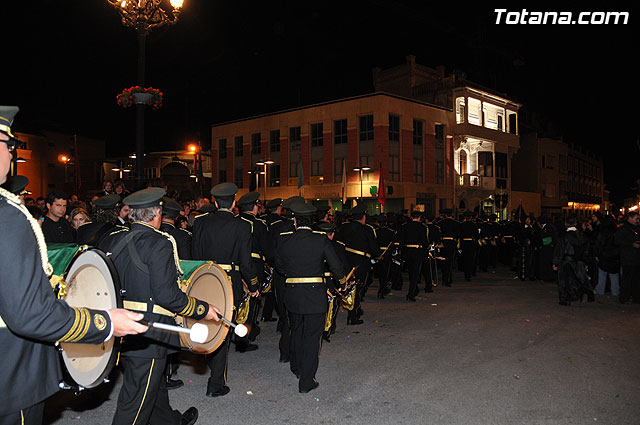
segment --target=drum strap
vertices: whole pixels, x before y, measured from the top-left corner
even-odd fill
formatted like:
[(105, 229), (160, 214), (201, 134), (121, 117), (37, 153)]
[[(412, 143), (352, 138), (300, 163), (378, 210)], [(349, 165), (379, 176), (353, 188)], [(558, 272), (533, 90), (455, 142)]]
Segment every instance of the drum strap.
[(119, 241), (111, 252), (112, 258), (115, 258), (123, 251), (125, 247), (127, 248), (131, 259), (135, 265), (138, 269), (145, 273), (149, 273), (148, 267), (143, 263), (135, 246), (133, 239), (143, 231), (130, 231), (124, 238)]

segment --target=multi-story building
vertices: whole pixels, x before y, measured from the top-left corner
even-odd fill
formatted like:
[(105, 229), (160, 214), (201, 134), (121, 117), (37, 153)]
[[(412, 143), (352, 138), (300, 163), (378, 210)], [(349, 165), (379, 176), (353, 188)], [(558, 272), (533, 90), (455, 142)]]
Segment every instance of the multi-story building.
[(535, 133), (521, 135), (521, 147), (517, 154), (513, 157), (512, 164), (514, 170), (513, 179), (513, 187), (517, 190), (539, 192), (541, 196), (541, 212), (548, 216), (565, 216), (573, 214), (579, 217), (584, 217), (598, 210), (605, 210), (604, 199), (603, 166), (602, 159), (564, 142), (560, 139), (542, 138)]
[(452, 123), (451, 132), (453, 144), (453, 168), (455, 172), (455, 181), (454, 204), (458, 211), (473, 210), (479, 209), (486, 213), (498, 212), (505, 216), (511, 203), (510, 160), (519, 147), (518, 124), (518, 111), (521, 105), (500, 94), (469, 81), (462, 75), (453, 74), (446, 77), (444, 67), (433, 69), (417, 64), (414, 56), (408, 56), (405, 64), (386, 70), (374, 69), (374, 83), (376, 91), (387, 91), (404, 95), (412, 98), (435, 103), (452, 109)]
[[(487, 213), (498, 212), (506, 215), (510, 191), (510, 158), (519, 146), (517, 119), (519, 104), (471, 84), (455, 76), (445, 77), (443, 69), (435, 70), (415, 64), (414, 57), (408, 57), (408, 64), (386, 70), (374, 70), (375, 93), (214, 125), (212, 129), (213, 183), (231, 181), (246, 190), (250, 185), (248, 172), (255, 169), (255, 164), (260, 162), (260, 170), (266, 174), (267, 198), (287, 197), (301, 193), (306, 198), (342, 209), (342, 175), (346, 175), (346, 198), (360, 198), (370, 206), (370, 212), (379, 212), (379, 205), (372, 195), (378, 191), (380, 169), (384, 174), (386, 200), (385, 211), (418, 208), (432, 213), (444, 208), (453, 208), (459, 211), (479, 209)], [(263, 190), (265, 180), (263, 176), (258, 186)], [(298, 190), (299, 181), (305, 181), (302, 190)]]

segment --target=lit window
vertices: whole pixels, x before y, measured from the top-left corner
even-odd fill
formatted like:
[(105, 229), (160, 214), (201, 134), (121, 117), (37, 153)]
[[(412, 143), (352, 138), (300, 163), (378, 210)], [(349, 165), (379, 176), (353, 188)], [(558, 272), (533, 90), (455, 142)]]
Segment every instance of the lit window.
[(468, 119), (469, 123), (480, 126), (482, 123), (482, 103), (480, 100), (473, 98), (468, 98), (469, 107), (468, 112)]
[(466, 122), (465, 121), (465, 98), (463, 97), (460, 97), (456, 98), (456, 121), (458, 124)]

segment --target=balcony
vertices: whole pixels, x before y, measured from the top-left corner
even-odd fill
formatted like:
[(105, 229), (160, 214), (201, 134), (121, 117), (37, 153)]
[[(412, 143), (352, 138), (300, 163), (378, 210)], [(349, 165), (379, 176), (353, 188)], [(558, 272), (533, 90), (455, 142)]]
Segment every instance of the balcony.
[(490, 190), (495, 190), (496, 186), (494, 177), (484, 177), (477, 174), (466, 174), (458, 175), (458, 186), (472, 188)]

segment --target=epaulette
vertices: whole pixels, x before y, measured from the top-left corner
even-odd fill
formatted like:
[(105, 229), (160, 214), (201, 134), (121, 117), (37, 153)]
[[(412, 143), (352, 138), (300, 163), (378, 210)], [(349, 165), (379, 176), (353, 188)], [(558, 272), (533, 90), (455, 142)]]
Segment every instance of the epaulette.
[(246, 222), (248, 222), (251, 226), (251, 233), (253, 233), (253, 221), (250, 220), (246, 218), (241, 215), (236, 216), (238, 217)]
[(345, 246), (347, 245), (343, 242), (338, 240), (336, 240), (336, 242), (344, 246)]
[(377, 235), (375, 227), (373, 227), (373, 226), (369, 224), (364, 224), (367, 226), (373, 231), (374, 237), (377, 237)]
[(192, 232), (191, 232), (186, 229), (180, 228), (177, 230), (185, 232), (190, 236), (192, 236)]
[(316, 231), (314, 230), (311, 232), (319, 234), (326, 235), (326, 233), (321, 231)]
[(87, 222), (86, 222), (80, 225), (79, 228), (88, 224), (90, 224), (93, 222), (89, 221)]
[(267, 222), (264, 219), (256, 217), (257, 220), (261, 222), (266, 226), (267, 226)]
[(207, 213), (203, 213), (195, 216), (194, 219), (194, 220), (201, 217), (209, 215), (208, 211)]

